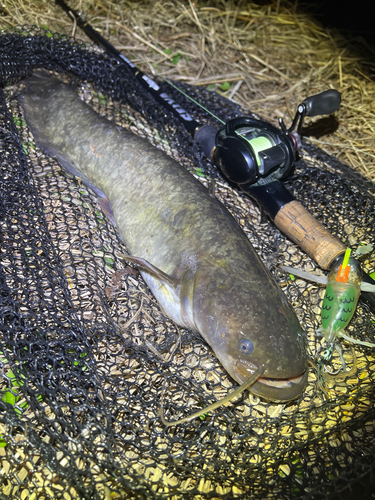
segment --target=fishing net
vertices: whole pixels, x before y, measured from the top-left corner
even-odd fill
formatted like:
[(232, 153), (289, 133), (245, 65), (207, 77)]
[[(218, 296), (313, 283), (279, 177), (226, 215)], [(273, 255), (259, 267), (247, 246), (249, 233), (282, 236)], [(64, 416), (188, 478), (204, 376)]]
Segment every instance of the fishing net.
[[(310, 366), (308, 387), (299, 399), (285, 404), (267, 402), (249, 394), (189, 423), (165, 428), (158, 417), (163, 386), (166, 382), (165, 415), (171, 421), (220, 399), (237, 387), (200, 336), (178, 326), (165, 316), (135, 269), (124, 264), (117, 254), (126, 252), (125, 246), (102, 212), (92, 193), (34, 145), (17, 100), (23, 81), (36, 67), (52, 71), (74, 86), (81, 97), (103, 115), (142, 136), (172, 156), (215, 193), (233, 215), (290, 300), (308, 337), (308, 353), (312, 361), (320, 356), (325, 343), (317, 333), (323, 288), (299, 279), (292, 281), (279, 268), (283, 264), (315, 272), (316, 265), (273, 226), (250, 199), (229, 185), (205, 159), (181, 124), (144, 91), (129, 71), (93, 47), (35, 28), (22, 27), (1, 34), (0, 195), (0, 319), (1, 413), (0, 428), (1, 498), (27, 499), (176, 498), (352, 498), (370, 498), (375, 466), (374, 349), (355, 345), (356, 367), (349, 377), (320, 380), (315, 366)], [(335, 236), (354, 249), (373, 240), (375, 185), (317, 149), (304, 146), (295, 172), (285, 185)], [(184, 89), (224, 120), (250, 112), (209, 91), (184, 85)], [(361, 299), (347, 332), (356, 339), (375, 342), (375, 315)], [(169, 92), (200, 122), (217, 124), (209, 114), (168, 88)], [(362, 268), (373, 273), (374, 251), (360, 257)], [(350, 344), (341, 342), (349, 371), (355, 362)], [(331, 371), (342, 366), (336, 354), (332, 361)]]

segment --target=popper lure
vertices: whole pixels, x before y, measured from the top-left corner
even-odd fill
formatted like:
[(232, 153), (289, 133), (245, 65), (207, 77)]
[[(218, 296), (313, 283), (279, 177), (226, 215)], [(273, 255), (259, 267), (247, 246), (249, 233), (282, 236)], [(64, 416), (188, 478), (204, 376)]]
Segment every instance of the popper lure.
[[(375, 347), (375, 343), (368, 342), (359, 340), (349, 336), (345, 333), (345, 329), (352, 318), (356, 309), (359, 297), (362, 291), (375, 293), (375, 285), (370, 284), (362, 281), (362, 272), (357, 260), (350, 256), (351, 250), (347, 249), (341, 263), (339, 258), (327, 276), (319, 276), (309, 273), (287, 266), (281, 266), (283, 270), (301, 278), (325, 285), (327, 286), (323, 301), (321, 312), (321, 319), (322, 327), (317, 331), (325, 338), (327, 345), (322, 356), (322, 360), (317, 363), (327, 363), (332, 356), (333, 349), (336, 348), (342, 362), (344, 373), (350, 374), (345, 370), (346, 366), (342, 354), (341, 347), (337, 344), (336, 339), (340, 337), (352, 343), (370, 347)], [(331, 373), (326, 370), (330, 375), (337, 375)]]

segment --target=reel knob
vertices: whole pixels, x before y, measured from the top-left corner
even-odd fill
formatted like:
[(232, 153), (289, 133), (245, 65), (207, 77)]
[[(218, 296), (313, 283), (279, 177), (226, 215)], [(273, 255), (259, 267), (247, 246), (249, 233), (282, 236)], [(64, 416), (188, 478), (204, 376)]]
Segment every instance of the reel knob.
[(325, 115), (330, 114), (336, 111), (340, 105), (341, 101), (341, 94), (337, 90), (331, 89), (321, 93), (307, 98), (302, 102), (298, 108), (299, 112), (302, 105), (305, 109), (305, 116), (312, 116)]

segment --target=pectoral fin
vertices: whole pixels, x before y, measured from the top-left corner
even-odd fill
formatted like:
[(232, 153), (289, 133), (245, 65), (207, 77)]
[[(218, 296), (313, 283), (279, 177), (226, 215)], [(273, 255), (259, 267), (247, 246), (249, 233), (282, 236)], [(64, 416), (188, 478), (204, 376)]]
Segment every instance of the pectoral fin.
[(119, 257), (127, 261), (135, 264), (142, 270), (146, 272), (155, 278), (166, 284), (167, 284), (176, 289), (180, 283), (178, 279), (172, 276), (170, 276), (155, 266), (154, 266), (146, 260), (142, 258), (127, 255), (123, 254), (118, 254)]
[(328, 283), (328, 278), (325, 276), (316, 275), (311, 273), (308, 273), (304, 271), (287, 266), (281, 266), (282, 269), (288, 273), (292, 274), (303, 279), (325, 285)]
[(180, 311), (182, 320), (187, 327), (193, 330), (197, 330), (194, 320), (194, 310), (193, 306), (194, 300), (194, 291), (195, 287), (196, 271), (189, 269), (181, 276), (180, 301)]

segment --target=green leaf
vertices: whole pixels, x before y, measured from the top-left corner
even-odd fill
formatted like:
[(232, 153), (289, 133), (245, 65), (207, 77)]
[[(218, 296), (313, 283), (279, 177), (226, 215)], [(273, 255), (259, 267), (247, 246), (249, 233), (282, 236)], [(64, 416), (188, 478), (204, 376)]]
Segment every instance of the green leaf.
[(12, 405), (13, 406), (15, 406), (16, 400), (16, 396), (12, 393), (8, 391), (3, 394), (2, 399), (3, 401)]
[(169, 49), (165, 49), (163, 52), (167, 55), (171, 55), (172, 52), (171, 49), (167, 48)]
[(205, 173), (203, 172), (201, 168), (197, 168), (195, 171), (196, 173), (199, 177), (204, 177), (202, 178), (206, 177)]
[(98, 99), (100, 103), (104, 105), (108, 104), (109, 101), (108, 100), (103, 94), (98, 94)]
[(215, 84), (210, 84), (208, 85), (207, 85), (206, 89), (209, 90), (214, 90), (215, 88)]
[(46, 25), (41, 25), (41, 27), (45, 29), (47, 31), (46, 36), (50, 38), (53, 36), (49, 29)]
[(173, 55), (172, 59), (172, 63), (176, 65), (178, 63), (182, 56), (181, 55), (178, 51), (177, 53)]
[(221, 84), (219, 88), (223, 91), (227, 91), (230, 87), (232, 85), (228, 82), (223, 82), (225, 83)]
[(17, 381), (15, 376), (13, 372), (10, 370), (7, 374), (7, 379), (8, 377), (10, 381), (12, 385), (12, 386), (17, 387), (21, 386), (20, 385)]

